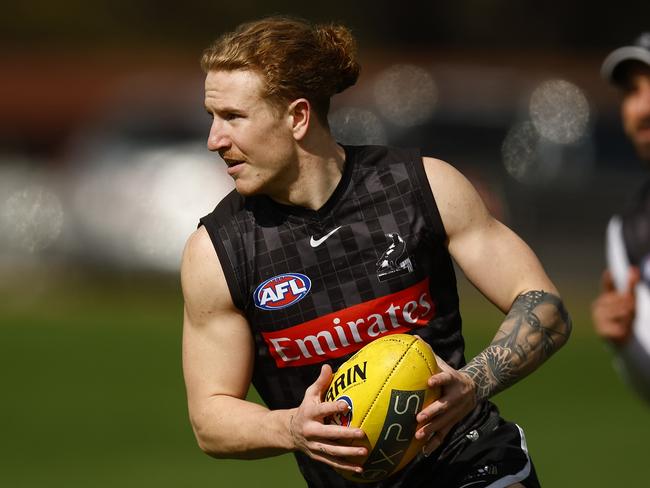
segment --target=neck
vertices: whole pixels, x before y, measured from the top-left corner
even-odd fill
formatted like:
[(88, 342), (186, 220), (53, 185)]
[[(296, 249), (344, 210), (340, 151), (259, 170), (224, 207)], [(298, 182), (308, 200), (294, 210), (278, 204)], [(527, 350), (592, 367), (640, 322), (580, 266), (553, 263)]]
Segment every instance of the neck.
[(314, 210), (320, 209), (332, 195), (341, 179), (345, 160), (345, 151), (337, 143), (328, 131), (324, 134), (312, 134), (308, 136), (298, 144), (297, 155), (297, 170), (292, 182), (287, 187), (283, 195), (269, 195), (272, 199), (284, 204), (299, 206)]

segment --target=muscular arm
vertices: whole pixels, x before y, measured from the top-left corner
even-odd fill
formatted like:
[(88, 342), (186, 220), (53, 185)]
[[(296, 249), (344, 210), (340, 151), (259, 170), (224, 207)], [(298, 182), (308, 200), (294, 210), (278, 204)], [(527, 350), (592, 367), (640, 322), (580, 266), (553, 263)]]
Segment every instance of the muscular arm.
[(208, 454), (215, 457), (251, 459), (272, 456), (299, 449), (314, 459), (344, 470), (359, 471), (359, 467), (342, 457), (365, 454), (365, 448), (349, 447), (350, 441), (364, 436), (362, 430), (323, 424), (324, 417), (347, 410), (346, 403), (321, 402), (321, 398), (331, 379), (331, 368), (324, 366), (315, 382), (307, 388), (301, 405), (285, 410), (273, 410), (245, 400), (251, 380), (254, 361), (254, 347), (253, 338), (246, 318), (233, 304), (222, 269), (206, 230), (202, 226), (189, 239), (184, 252), (181, 275), (185, 303), (183, 333), (183, 367), (191, 423), (199, 446)]
[(287, 452), (294, 446), (288, 434), (290, 411), (272, 411), (262, 406), (245, 400), (252, 374), (254, 345), (247, 321), (233, 303), (218, 259), (205, 229), (201, 227), (189, 239), (184, 253), (181, 274), (182, 287), (185, 301), (183, 333), (183, 367), (188, 399), (190, 418), (198, 443), (205, 452), (215, 457), (256, 458)]
[(477, 399), (487, 398), (507, 388), (534, 370), (566, 342), (571, 330), (571, 321), (555, 287), (551, 282), (531, 249), (513, 232), (491, 216), (471, 184), (456, 170), (442, 161), (425, 159), (425, 166), (432, 189), (436, 198), (449, 240), (448, 245), (450, 253), (469, 279), (486, 297), (507, 314), (491, 344), (474, 358), (462, 369), (475, 383)]
[(417, 419), (423, 425), (416, 433), (416, 438), (427, 440), (423, 449), (426, 456), (441, 444), (451, 428), (469, 413), (479, 401), (490, 397), (515, 383), (537, 368), (568, 340), (571, 328), (571, 322), (556, 289), (547, 276), (533, 252), (517, 235), (490, 215), (474, 188), (457, 170), (442, 161), (424, 158), (425, 170), (447, 234), (449, 252), (470, 281), (493, 303), (507, 315), (491, 343), (461, 370), (456, 370), (437, 358), (442, 372), (432, 376), (428, 383), (431, 388), (441, 387), (441, 397), (419, 413)]
[(542, 291), (529, 291), (517, 297), (491, 344), (474, 358), (461, 370), (467, 374), (475, 381), (477, 399), (485, 399), (507, 388), (538, 367), (566, 342), (570, 333), (571, 321), (559, 296)]

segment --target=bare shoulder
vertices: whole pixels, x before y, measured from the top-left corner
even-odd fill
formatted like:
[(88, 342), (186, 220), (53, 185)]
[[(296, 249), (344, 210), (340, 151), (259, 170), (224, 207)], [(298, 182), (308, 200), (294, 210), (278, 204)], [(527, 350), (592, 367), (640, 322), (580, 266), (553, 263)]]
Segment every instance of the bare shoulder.
[(458, 170), (450, 164), (442, 160), (428, 157), (424, 157), (423, 162), (428, 181), (435, 199), (448, 236), (451, 236), (461, 231), (468, 225), (476, 225), (487, 220), (490, 216), (480, 196), (470, 181)]
[(188, 281), (190, 285), (195, 278), (204, 279), (213, 275), (214, 270), (220, 272), (219, 274), (223, 274), (219, 265), (217, 256), (207, 231), (202, 225), (190, 235), (186, 243), (183, 253), (181, 268), (181, 278), (184, 286)]
[(181, 267), (181, 283), (187, 311), (192, 315), (203, 315), (234, 307), (230, 295), (221, 265), (214, 247), (205, 227), (201, 226), (189, 236), (184, 250)]
[(425, 168), (428, 177), (434, 176), (438, 173), (450, 175), (457, 175), (462, 177), (462, 174), (454, 167), (450, 164), (443, 160), (431, 157), (422, 157)]

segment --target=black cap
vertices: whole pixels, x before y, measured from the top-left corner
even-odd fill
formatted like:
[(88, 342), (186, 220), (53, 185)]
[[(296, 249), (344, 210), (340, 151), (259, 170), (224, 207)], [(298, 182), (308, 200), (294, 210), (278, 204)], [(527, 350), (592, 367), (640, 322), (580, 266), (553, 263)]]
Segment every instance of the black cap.
[(619, 69), (626, 63), (632, 61), (640, 62), (646, 65), (650, 66), (650, 32), (644, 32), (636, 39), (633, 45), (621, 47), (615, 50), (608, 55), (604, 61), (601, 68), (601, 74), (605, 79), (614, 84), (621, 84), (624, 80), (624, 70)]

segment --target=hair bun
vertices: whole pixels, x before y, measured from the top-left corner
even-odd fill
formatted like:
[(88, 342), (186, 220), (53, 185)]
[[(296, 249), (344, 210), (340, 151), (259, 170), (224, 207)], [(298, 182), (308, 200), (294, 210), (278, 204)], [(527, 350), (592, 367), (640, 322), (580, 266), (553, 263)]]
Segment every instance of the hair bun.
[(344, 26), (332, 24), (320, 25), (315, 27), (315, 33), (318, 42), (322, 48), (322, 52), (326, 54), (326, 59), (323, 59), (325, 66), (329, 66), (330, 76), (332, 83), (332, 94), (338, 93), (355, 84), (358, 78), (360, 70), (360, 65), (357, 60), (357, 47), (356, 42), (350, 30)]

